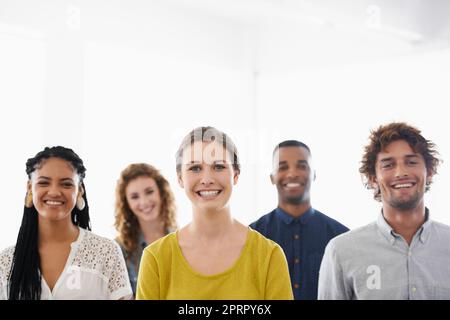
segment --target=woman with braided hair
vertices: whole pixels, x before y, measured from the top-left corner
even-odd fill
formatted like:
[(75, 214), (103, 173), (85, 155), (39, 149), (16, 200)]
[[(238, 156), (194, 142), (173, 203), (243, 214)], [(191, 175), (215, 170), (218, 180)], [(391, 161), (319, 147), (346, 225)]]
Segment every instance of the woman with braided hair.
[(124, 260), (119, 247), (115, 242), (91, 233), (89, 210), (86, 194), (86, 189), (83, 182), (86, 169), (83, 162), (73, 150), (59, 146), (45, 149), (26, 162), (26, 170), (28, 178), (23, 218), (16, 245), (0, 252), (0, 299), (19, 300), (70, 299), (122, 299), (132, 296)]

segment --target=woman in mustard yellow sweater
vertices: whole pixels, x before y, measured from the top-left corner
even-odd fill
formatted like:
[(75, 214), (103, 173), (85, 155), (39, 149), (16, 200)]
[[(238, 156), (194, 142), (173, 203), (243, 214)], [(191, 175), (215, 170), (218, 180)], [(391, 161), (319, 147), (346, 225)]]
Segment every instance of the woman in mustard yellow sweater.
[(192, 204), (193, 221), (181, 229), (153, 243), (145, 249), (141, 260), (138, 278), (137, 299), (286, 299), (293, 299), (287, 262), (282, 250), (277, 244), (232, 218), (229, 203), (233, 187), (237, 183), (240, 171), (240, 165), (235, 145), (226, 134), (212, 127), (200, 127), (190, 132), (182, 142), (176, 157), (176, 165), (178, 180)]

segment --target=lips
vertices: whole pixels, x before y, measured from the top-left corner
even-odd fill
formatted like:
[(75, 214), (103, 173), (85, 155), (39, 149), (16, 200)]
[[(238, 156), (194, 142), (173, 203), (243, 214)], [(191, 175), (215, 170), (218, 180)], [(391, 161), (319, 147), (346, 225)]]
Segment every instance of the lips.
[(222, 190), (198, 190), (200, 191), (196, 191), (196, 194), (200, 196), (201, 198), (205, 199), (209, 199), (214, 198), (221, 193)]
[(402, 182), (398, 182), (391, 184), (391, 187), (395, 189), (405, 189), (412, 188), (417, 183), (410, 181), (400, 181)]
[(64, 201), (56, 200), (44, 200), (44, 203), (49, 206), (60, 206), (64, 205)]
[(283, 188), (288, 190), (295, 189), (299, 188), (303, 186), (303, 183), (299, 182), (287, 182), (282, 184)]
[(140, 210), (142, 213), (147, 214), (151, 213), (155, 207), (156, 206), (149, 206), (151, 207), (147, 207), (145, 208)]

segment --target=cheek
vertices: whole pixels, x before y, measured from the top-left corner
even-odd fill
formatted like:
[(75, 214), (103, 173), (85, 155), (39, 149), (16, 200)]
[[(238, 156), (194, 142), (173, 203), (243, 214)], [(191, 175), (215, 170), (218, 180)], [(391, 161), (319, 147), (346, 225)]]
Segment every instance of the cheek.
[(128, 199), (126, 200), (129, 207), (133, 212), (136, 208), (137, 204), (138, 203), (136, 199)]
[(146, 199), (150, 202), (158, 204), (161, 202), (160, 198), (159, 193), (154, 193), (150, 195), (149, 195)]

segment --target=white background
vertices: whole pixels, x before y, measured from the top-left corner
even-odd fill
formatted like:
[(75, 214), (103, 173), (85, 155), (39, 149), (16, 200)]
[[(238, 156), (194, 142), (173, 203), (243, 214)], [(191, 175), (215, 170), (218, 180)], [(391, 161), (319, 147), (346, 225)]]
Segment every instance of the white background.
[[(0, 248), (14, 244), (22, 218), (26, 183), (25, 162), (46, 146), (61, 145), (73, 148), (83, 159), (87, 168), (86, 184), (94, 233), (115, 238), (113, 226), (115, 184), (121, 170), (131, 162), (148, 162), (158, 167), (170, 182), (177, 201), (179, 225), (185, 225), (191, 218), (190, 205), (183, 191), (176, 183), (174, 154), (183, 136), (197, 125), (212, 125), (226, 132), (235, 141), (242, 158), (242, 175), (232, 195), (232, 214), (243, 223), (249, 223), (273, 209), (277, 203), (276, 189), (270, 183), (269, 176), (272, 150), (277, 142), (287, 139), (301, 140), (311, 147), (317, 176), (312, 193), (313, 206), (350, 227), (355, 228), (374, 220), (379, 209), (370, 192), (363, 187), (358, 170), (363, 149), (371, 129), (391, 121), (406, 121), (420, 128), (425, 136), (436, 143), (442, 159), (450, 159), (450, 147), (447, 141), (450, 72), (449, 7), (446, 1), (367, 1), (359, 0), (327, 1), (212, 0), (118, 1), (15, 1), (0, 0), (0, 118), (1, 176)], [(425, 201), (435, 219), (450, 225), (450, 216), (444, 203), (450, 179), (449, 163), (444, 162)]]

